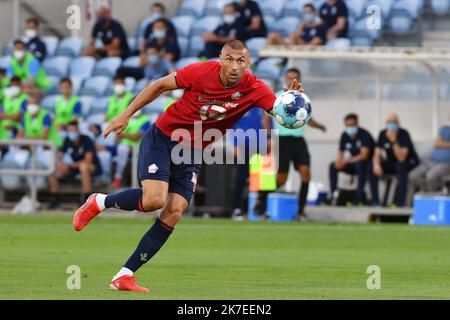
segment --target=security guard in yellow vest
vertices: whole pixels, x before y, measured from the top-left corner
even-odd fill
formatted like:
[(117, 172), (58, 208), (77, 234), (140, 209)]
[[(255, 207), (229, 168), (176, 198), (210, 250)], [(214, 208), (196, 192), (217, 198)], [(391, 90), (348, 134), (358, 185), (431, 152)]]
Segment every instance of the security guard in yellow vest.
[(125, 83), (125, 78), (121, 76), (115, 76), (113, 84), (113, 88), (114, 94), (109, 98), (106, 117), (106, 121), (109, 122), (122, 113), (122, 112), (131, 102), (134, 98), (134, 94), (127, 91)]
[(13, 54), (10, 65), (8, 67), (7, 72), (7, 76), (10, 78), (14, 76), (18, 77), (24, 82), (28, 85), (33, 86), (45, 90), (49, 89), (51, 85), (47, 77), (44, 69), (41, 65), (38, 59), (35, 58), (31, 53), (27, 51), (26, 46), (23, 41), (17, 39), (14, 43), (14, 47)]
[(27, 94), (22, 91), (22, 84), (20, 78), (14, 76), (10, 81), (10, 86), (4, 89), (4, 98), (3, 103), (0, 107), (0, 139), (11, 139), (15, 137), (19, 128), (20, 122), (24, 113), (26, 110), (27, 98)]

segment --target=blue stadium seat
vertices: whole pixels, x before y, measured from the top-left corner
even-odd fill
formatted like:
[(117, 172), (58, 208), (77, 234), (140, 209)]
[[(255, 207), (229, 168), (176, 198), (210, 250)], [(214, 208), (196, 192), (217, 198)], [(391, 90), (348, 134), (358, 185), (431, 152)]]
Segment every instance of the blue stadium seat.
[(46, 47), (47, 55), (47, 57), (55, 56), (54, 55), (59, 42), (58, 38), (55, 36), (43, 36), (41, 39), (44, 43)]
[(139, 67), (140, 63), (140, 57), (138, 56), (131, 56), (127, 58), (122, 62), (122, 67), (130, 67), (135, 68)]
[(10, 64), (11, 58), (11, 56), (3, 56), (1, 57), (0, 58), (0, 68), (7, 69)]
[(96, 179), (98, 180), (105, 181), (107, 182), (111, 180), (112, 164), (112, 157), (110, 152), (106, 151), (98, 151), (97, 154), (100, 164), (102, 168), (102, 174), (101, 176)]
[(94, 100), (91, 105), (91, 109), (90, 112), (91, 114), (104, 113), (102, 114), (106, 113), (107, 109), (108, 101), (109, 101), (109, 97), (103, 97), (95, 99)]
[(138, 48), (138, 39), (135, 37), (127, 37), (127, 41), (129, 48), (131, 51), (139, 49)]
[(188, 15), (196, 17), (201, 17), (203, 14), (205, 10), (206, 6), (206, 0), (183, 0), (179, 6), (178, 5), (177, 15), (181, 16), (182, 15)]
[[(26, 167), (26, 163), (29, 157), (29, 152), (25, 150), (9, 150), (4, 156), (0, 163), (0, 168), (5, 169), (23, 169)], [(16, 190), (22, 187), (22, 180), (20, 176), (14, 176), (2, 174), (0, 177), (0, 184), (2, 189), (9, 190)]]
[(207, 16), (195, 21), (191, 29), (191, 37), (196, 36), (200, 36), (205, 32), (211, 32), (215, 30), (217, 26), (221, 23), (221, 18), (217, 16)]
[(300, 20), (296, 17), (286, 17), (282, 18), (277, 21), (276, 22), (274, 26), (274, 31), (278, 32), (279, 33), (284, 37), (288, 37), (290, 34), (294, 32), (297, 27)]
[(46, 58), (43, 62), (43, 66), (45, 70), (47, 75), (61, 77), (65, 77), (68, 73), (70, 58), (66, 56), (56, 56), (54, 57)]
[(41, 100), (40, 105), (45, 109), (48, 111), (53, 112), (56, 100), (59, 95), (47, 95)]
[(50, 89), (49, 89), (45, 92), (50, 95), (60, 94), (59, 93), (59, 87), (60, 77), (54, 76), (47, 76), (48, 79), (51, 85)]
[(349, 31), (349, 38), (351, 39), (352, 45), (357, 46), (371, 46), (374, 42), (374, 41), (378, 39), (379, 35), (379, 30), (375, 29), (367, 29), (367, 19), (363, 18), (357, 21), (356, 21), (350, 26)]
[(155, 113), (160, 114), (164, 111), (163, 109), (166, 102), (168, 98), (168, 96), (159, 96), (159, 97), (144, 107), (143, 112), (146, 114), (153, 114)]
[(267, 58), (262, 60), (257, 64), (255, 74), (260, 78), (266, 78), (275, 81), (277, 81), (281, 75), (281, 67), (282, 59), (280, 58)]
[(83, 79), (87, 78), (92, 76), (92, 72), (93, 72), (96, 61), (93, 57), (77, 57), (71, 61), (69, 68), (69, 75), (72, 77), (77, 77)]
[(200, 52), (204, 49), (204, 42), (201, 36), (195, 36), (190, 38), (189, 48), (188, 53), (189, 56), (198, 56)]
[(177, 32), (177, 36), (181, 36), (188, 37), (190, 36), (190, 34), (194, 19), (194, 17), (190, 16), (177, 16), (171, 19), (171, 20)]
[(181, 59), (176, 62), (175, 67), (177, 70), (182, 68), (192, 63), (199, 62), (199, 58), (197, 57), (186, 57)]
[(188, 48), (189, 44), (189, 41), (187, 37), (179, 36), (178, 35), (177, 40), (181, 53), (182, 58), (183, 57), (187, 55)]
[(273, 31), (275, 26), (276, 20), (273, 16), (269, 15), (264, 15), (263, 17), (266, 27), (269, 33)]
[(82, 113), (83, 117), (87, 117), (91, 112), (91, 109), (93, 102), (96, 98), (92, 96), (80, 96), (79, 98), (81, 105), (82, 109)]
[(105, 114), (103, 113), (92, 113), (86, 117), (86, 121), (89, 125), (93, 124), (102, 125), (105, 121)]
[(222, 16), (223, 14), (223, 8), (226, 4), (231, 3), (234, 1), (232, 0), (209, 0), (207, 3), (204, 14), (206, 16), (213, 16), (211, 15)]
[(117, 57), (108, 57), (100, 60), (96, 62), (93, 72), (92, 76), (103, 76), (114, 77), (118, 68), (119, 68), (122, 62), (121, 58)]
[(337, 50), (347, 50), (349, 49), (351, 45), (351, 41), (349, 39), (345, 38), (337, 38), (335, 39), (330, 40), (326, 43), (326, 47), (331, 47), (336, 49)]
[(311, 1), (306, 0), (305, 3), (311, 3), (317, 10), (318, 12), (320, 8), (326, 0), (309, 0)]
[(83, 86), (79, 93), (80, 95), (84, 95), (95, 96), (99, 97), (103, 96), (107, 89), (111, 81), (109, 77), (103, 76), (96, 76), (89, 78), (84, 81)]
[(147, 79), (143, 78), (136, 82), (135, 86), (133, 90), (134, 93), (137, 94), (145, 88), (148, 83)]
[(449, 13), (450, 11), (450, 0), (430, 0), (430, 4), (433, 12), (438, 15), (445, 15)]
[(309, 2), (305, 0), (286, 0), (283, 7), (281, 14), (282, 17), (288, 17), (290, 16), (299, 18), (302, 16), (304, 3), (305, 4)]
[(391, 9), (391, 15), (388, 21), (388, 24), (390, 32), (396, 35), (406, 35), (411, 34), (415, 32), (413, 26), (414, 20), (409, 11), (405, 9)]
[(271, 15), (275, 17), (279, 17), (280, 16), (283, 9), (284, 4), (285, 0), (259, 0), (258, 3), (261, 10), (264, 15)]
[[(39, 148), (36, 155), (37, 161), (37, 168), (41, 170), (44, 170), (48, 168), (50, 162), (55, 161), (54, 154), (49, 150), (39, 150)], [(47, 188), (47, 178), (42, 176), (38, 176), (40, 177), (36, 177), (35, 181), (37, 189), (38, 190), (43, 190)], [(28, 187), (29, 189), (33, 183), (32, 177), (26, 177), (25, 181)], [(30, 158), (26, 165), (26, 169), (31, 167), (31, 158)]]
[[(397, 0), (395, 1), (394, 1), (392, 6), (392, 10), (403, 10), (407, 11), (412, 19), (417, 19), (420, 11), (423, 6), (423, 0)], [(391, 12), (392, 16), (393, 12)]]
[(252, 38), (246, 41), (246, 45), (247, 45), (250, 51), (251, 57), (259, 58), (259, 51), (265, 44), (267, 40), (265, 37), (255, 37), (257, 38)]
[(348, 0), (344, 1), (346, 2), (349, 13), (354, 19), (358, 19), (361, 18), (364, 12), (364, 10), (368, 7), (364, 4), (366, 3), (362, 0)]
[(383, 19), (387, 20), (390, 15), (390, 12), (392, 8), (393, 2), (393, 0), (366, 0), (366, 4), (365, 8), (369, 7), (370, 5), (374, 5), (380, 8), (382, 15)]
[(84, 79), (76, 76), (71, 76), (70, 78), (72, 82), (73, 91), (72, 89), (72, 91), (74, 95), (78, 95), (78, 94), (80, 91), (81, 90)]
[(83, 46), (83, 39), (80, 37), (67, 37), (62, 40), (59, 44), (56, 50), (55, 55), (61, 56), (65, 56), (74, 57), (79, 56), (82, 50)]

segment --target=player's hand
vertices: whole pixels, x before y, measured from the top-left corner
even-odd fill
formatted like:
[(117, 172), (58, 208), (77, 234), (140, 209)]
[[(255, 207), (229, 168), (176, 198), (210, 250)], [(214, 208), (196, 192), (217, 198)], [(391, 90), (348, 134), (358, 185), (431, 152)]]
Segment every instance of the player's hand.
[(111, 132), (115, 132), (117, 134), (121, 134), (126, 128), (128, 124), (129, 120), (128, 118), (121, 115), (113, 119), (104, 132), (103, 135), (104, 139), (105, 137), (106, 139)]
[(296, 91), (304, 92), (304, 88), (303, 88), (301, 83), (299, 83), (297, 79), (294, 79), (290, 87), (288, 88), (285, 87), (284, 90), (285, 91), (291, 90)]
[(375, 164), (373, 170), (375, 175), (377, 176), (381, 176), (383, 175), (383, 171), (381, 166), (377, 164)]

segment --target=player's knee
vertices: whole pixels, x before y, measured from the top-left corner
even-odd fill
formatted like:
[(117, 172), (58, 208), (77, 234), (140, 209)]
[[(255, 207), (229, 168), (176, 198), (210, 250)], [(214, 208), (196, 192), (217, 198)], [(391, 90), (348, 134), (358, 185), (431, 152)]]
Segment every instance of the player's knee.
[(185, 206), (184, 206), (180, 204), (172, 203), (165, 207), (163, 212), (163, 216), (169, 219), (172, 223), (176, 223), (180, 220), (185, 209)]
[(164, 206), (166, 200), (164, 196), (161, 194), (156, 194), (149, 196), (145, 196), (145, 193), (142, 200), (142, 206), (145, 212), (149, 212), (154, 211), (160, 209)]

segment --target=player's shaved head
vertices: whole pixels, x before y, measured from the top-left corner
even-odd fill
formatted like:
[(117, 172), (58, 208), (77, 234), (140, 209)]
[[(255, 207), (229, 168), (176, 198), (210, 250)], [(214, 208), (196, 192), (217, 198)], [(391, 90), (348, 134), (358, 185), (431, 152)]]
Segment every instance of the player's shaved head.
[(237, 85), (249, 67), (250, 65), (250, 53), (248, 47), (241, 41), (237, 40), (233, 40), (226, 43), (223, 47), (220, 55), (221, 69), (220, 77), (226, 86), (233, 86)]

